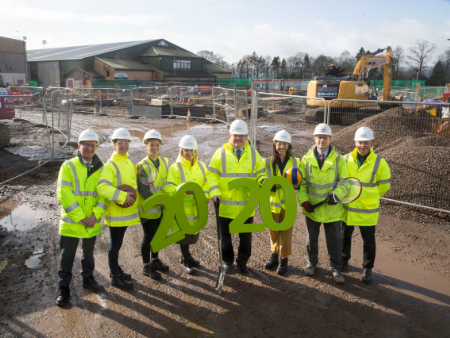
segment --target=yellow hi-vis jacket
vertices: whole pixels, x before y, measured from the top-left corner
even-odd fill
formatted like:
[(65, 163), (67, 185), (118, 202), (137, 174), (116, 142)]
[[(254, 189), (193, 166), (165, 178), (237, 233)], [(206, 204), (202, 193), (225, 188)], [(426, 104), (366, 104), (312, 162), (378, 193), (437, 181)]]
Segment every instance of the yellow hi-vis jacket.
[[(272, 213), (281, 213), (281, 208), (285, 209), (284, 193), (282, 188), (276, 188), (276, 191), (271, 191), (270, 196), (270, 204)], [(298, 169), (300, 166), (300, 159), (294, 157), (290, 157), (286, 165), (285, 170), (293, 167)], [(265, 159), (266, 169), (266, 174), (268, 178), (274, 176), (273, 174), (272, 157), (269, 158)], [(280, 172), (277, 166), (276, 176), (284, 176), (284, 173)]]
[[(63, 236), (81, 238), (90, 238), (95, 236), (101, 232), (102, 228), (102, 224), (101, 219), (106, 210), (106, 205), (107, 201), (99, 196), (97, 192), (97, 185), (103, 165), (97, 155), (93, 157), (89, 171), (80, 158), (80, 153), (77, 156), (65, 162), (61, 167), (59, 172), (57, 188), (57, 196), (62, 208), (60, 226), (60, 235)], [(94, 213), (97, 220), (93, 228), (85, 227), (81, 220), (85, 218), (89, 218)]]
[[(298, 200), (301, 206), (306, 200), (313, 204), (317, 204), (327, 198), (339, 181), (349, 176), (345, 160), (339, 153), (335, 151), (334, 146), (330, 146), (328, 156), (325, 160), (321, 169), (315, 156), (314, 152), (317, 147), (315, 144), (302, 159), (300, 169), (302, 176), (302, 181), (298, 195)], [(302, 213), (309, 218), (317, 222), (326, 223), (340, 221), (342, 217), (343, 204), (330, 205), (326, 203), (317, 208), (310, 214), (302, 207)], [(336, 191), (336, 197), (340, 198), (340, 195), (345, 194), (345, 189)]]
[[(174, 196), (178, 185), (187, 182), (195, 182), (202, 188), (207, 198), (209, 198), (208, 185), (206, 178), (206, 165), (196, 157), (192, 166), (191, 162), (179, 155), (175, 164), (170, 167), (166, 185), (164, 189), (170, 196)], [(194, 196), (185, 194), (183, 200), (184, 207), (189, 224), (194, 224), (197, 219), (197, 208), (195, 202)]]
[[(169, 167), (167, 158), (162, 158), (158, 156), (160, 163), (156, 179), (153, 183), (148, 186), (151, 195), (164, 192), (164, 187), (165, 187), (168, 174)], [(138, 205), (139, 214), (140, 218), (147, 219), (158, 219), (161, 215), (161, 207), (155, 207), (145, 211), (140, 207), (144, 201), (151, 196), (144, 197), (141, 193), (139, 185), (141, 184), (137, 180), (138, 186), (138, 191), (137, 195)], [(137, 170), (141, 165), (148, 174), (152, 165), (151, 161), (147, 156), (143, 160), (136, 165)]]
[[(241, 187), (229, 190), (228, 183), (233, 180), (240, 178), (250, 178), (255, 180), (260, 184), (266, 177), (264, 163), (258, 151), (251, 146), (247, 140), (239, 161), (234, 153), (233, 148), (230, 141), (217, 150), (210, 161), (206, 175), (209, 187), (209, 195), (212, 197), (216, 195), (220, 197), (220, 201), (219, 216), (233, 219), (242, 211), (249, 198), (249, 192), (247, 188)], [(254, 216), (254, 211), (250, 216)]]
[(357, 151), (356, 147), (353, 152), (345, 155), (349, 176), (358, 178), (361, 182), (362, 186), (362, 190), (361, 194), (357, 200), (343, 206), (344, 208), (342, 220), (348, 225), (357, 226), (375, 226), (378, 221), (379, 215), (380, 197), (384, 195), (390, 188), (391, 173), (387, 162), (382, 158), (374, 153), (371, 147), (370, 153), (363, 164), (358, 168)]
[(132, 206), (125, 208), (118, 206), (115, 202), (122, 204), (125, 202), (127, 194), (126, 192), (118, 190), (117, 187), (123, 184), (129, 185), (135, 189), (137, 189), (137, 180), (135, 168), (133, 164), (128, 158), (128, 154), (124, 156), (114, 153), (103, 169), (100, 176), (100, 180), (97, 188), (99, 196), (105, 198), (109, 201), (105, 215), (105, 223), (112, 227), (121, 227), (140, 224), (140, 220), (138, 210), (138, 206), (137, 199)]

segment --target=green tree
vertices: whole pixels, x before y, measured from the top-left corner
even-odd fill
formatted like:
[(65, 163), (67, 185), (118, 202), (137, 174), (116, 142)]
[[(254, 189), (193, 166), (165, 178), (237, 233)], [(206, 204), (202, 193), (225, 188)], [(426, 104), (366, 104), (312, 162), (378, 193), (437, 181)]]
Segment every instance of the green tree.
[(281, 61), (279, 56), (275, 56), (277, 57), (274, 57), (271, 64), (273, 72), (274, 78), (280, 78), (280, 72), (279, 72)]
[(281, 69), (281, 76), (282, 78), (286, 78), (288, 77), (287, 70), (287, 63), (285, 59), (286, 58), (283, 58), (281, 64), (280, 71)]
[(444, 64), (439, 60), (435, 65), (433, 69), (432, 73), (430, 77), (426, 82), (427, 86), (445, 86), (445, 77), (446, 77)]
[(362, 46), (358, 52), (355, 57), (356, 59), (356, 61), (359, 61), (360, 60), (362, 56), (366, 54), (365, 50)]

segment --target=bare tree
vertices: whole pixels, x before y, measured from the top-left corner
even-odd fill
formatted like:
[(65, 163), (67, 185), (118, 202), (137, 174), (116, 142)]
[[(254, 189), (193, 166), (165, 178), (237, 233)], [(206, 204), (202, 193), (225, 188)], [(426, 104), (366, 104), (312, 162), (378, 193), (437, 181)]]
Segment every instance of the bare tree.
[(223, 56), (219, 54), (214, 54), (213, 51), (202, 50), (202, 51), (197, 52), (197, 56), (198, 55), (204, 58), (209, 61), (214, 63), (226, 69), (231, 70), (231, 65), (223, 59)]
[(349, 51), (348, 52), (347, 50), (342, 53), (338, 59), (338, 66), (340, 66), (346, 73), (351, 74), (352, 74), (357, 62), (356, 58), (351, 55)]
[(404, 62), (405, 56), (403, 47), (399, 46), (392, 50), (392, 64), (394, 79), (398, 81), (400, 68)]
[(434, 52), (436, 48), (436, 45), (431, 43), (426, 40), (417, 40), (415, 46), (408, 48), (408, 53), (407, 58), (411, 67), (417, 72), (417, 76), (419, 79), (422, 75), (423, 69), (431, 59)]
[(445, 83), (450, 83), (450, 48), (444, 52), (444, 53), (439, 56), (439, 60), (442, 64), (443, 68), (444, 76)]

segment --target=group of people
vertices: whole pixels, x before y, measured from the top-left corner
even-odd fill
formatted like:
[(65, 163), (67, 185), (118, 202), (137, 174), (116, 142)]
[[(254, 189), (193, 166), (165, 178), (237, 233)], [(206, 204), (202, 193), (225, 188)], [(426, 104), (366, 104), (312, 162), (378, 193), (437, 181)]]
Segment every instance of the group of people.
[[(98, 135), (91, 129), (83, 131), (79, 137), (77, 156), (65, 162), (60, 169), (57, 188), (58, 199), (62, 207), (60, 230), (61, 256), (59, 270), (59, 289), (56, 304), (61, 306), (70, 300), (70, 285), (75, 254), (80, 238), (82, 243), (81, 273), (84, 287), (97, 293), (103, 290), (103, 286), (94, 279), (94, 246), (97, 235), (101, 232), (103, 215), (110, 232), (108, 259), (112, 286), (128, 290), (133, 286), (131, 274), (124, 271), (119, 264), (119, 254), (127, 227), (142, 224), (143, 234), (141, 249), (144, 275), (154, 279), (162, 278), (160, 273), (169, 269), (151, 248), (151, 242), (159, 226), (164, 210), (163, 205), (157, 205), (148, 210), (143, 210), (143, 201), (156, 194), (164, 193), (174, 196), (180, 183), (195, 182), (200, 186), (207, 198), (220, 205), (218, 214), (222, 239), (223, 268), (227, 274), (234, 269), (234, 261), (241, 273), (248, 273), (247, 264), (251, 255), (252, 232), (239, 233), (239, 244), (236, 260), (229, 225), (243, 209), (249, 198), (248, 189), (241, 187), (230, 189), (228, 184), (235, 179), (250, 178), (262, 185), (269, 176), (282, 176), (287, 168), (299, 168), (303, 180), (293, 187), (298, 190), (298, 200), (306, 219), (308, 261), (304, 271), (307, 276), (314, 275), (318, 261), (320, 225), (324, 225), (332, 275), (335, 282), (342, 285), (345, 281), (341, 272), (347, 268), (351, 253), (351, 240), (355, 225), (359, 226), (364, 243), (363, 282), (368, 283), (372, 281), (371, 273), (375, 258), (375, 228), (379, 213), (379, 199), (390, 187), (390, 170), (385, 160), (373, 152), (374, 135), (371, 129), (364, 126), (356, 131), (354, 151), (344, 156), (338, 153), (331, 143), (332, 133), (328, 124), (318, 124), (313, 133), (315, 143), (302, 159), (294, 157), (291, 135), (283, 129), (274, 135), (272, 155), (265, 161), (248, 140), (248, 127), (244, 120), (236, 120), (230, 124), (229, 141), (217, 150), (207, 166), (197, 157), (198, 144), (193, 136), (184, 136), (179, 143), (180, 151), (175, 163), (169, 167), (168, 159), (159, 155), (163, 141), (160, 133), (153, 129), (146, 133), (143, 140), (147, 156), (135, 166), (127, 157), (132, 135), (124, 128), (116, 129), (111, 138), (114, 149), (111, 159), (104, 165), (96, 154), (99, 143)], [(288, 268), (288, 258), (291, 254), (293, 226), (287, 231), (270, 231), (271, 254), (264, 266), (268, 270), (276, 267), (278, 275), (284, 275)], [(356, 176), (362, 183), (362, 193), (357, 200), (347, 205), (332, 200), (316, 208), (311, 206), (327, 198), (340, 179)], [(191, 274), (201, 263), (190, 254), (190, 245), (197, 243), (198, 234), (187, 234), (178, 243), (181, 252), (180, 261), (186, 273)], [(280, 224), (285, 218), (285, 205), (283, 189), (278, 184), (271, 188), (270, 203), (273, 219)], [(197, 220), (197, 210), (192, 190), (188, 190), (183, 197), (183, 205), (188, 221), (192, 224)], [(144, 184), (137, 176), (137, 169), (142, 165), (152, 177), (152, 184)], [(137, 198), (133, 197), (135, 192), (120, 188), (124, 185), (131, 186), (137, 193)], [(254, 211), (244, 223), (253, 223)], [(157, 170), (157, 175), (152, 175), (151, 170)]]

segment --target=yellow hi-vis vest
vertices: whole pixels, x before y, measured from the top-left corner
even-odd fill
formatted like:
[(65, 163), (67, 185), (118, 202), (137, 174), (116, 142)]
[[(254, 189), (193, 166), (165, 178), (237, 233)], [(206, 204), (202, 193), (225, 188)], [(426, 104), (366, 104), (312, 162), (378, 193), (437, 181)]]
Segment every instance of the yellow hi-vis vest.
[[(159, 162), (160, 160), (160, 165), (158, 169), (158, 173), (155, 181), (151, 184), (149, 186), (150, 191), (152, 194), (163, 193), (167, 178), (169, 169), (168, 160), (166, 157), (162, 158), (158, 156)], [(161, 207), (155, 207), (145, 211), (140, 207), (145, 200), (145, 199), (140, 193), (138, 188), (137, 201), (138, 199), (138, 209), (140, 218), (147, 219), (158, 219), (161, 215)], [(146, 172), (149, 173), (152, 164), (150, 159), (147, 157), (140, 162), (135, 166), (138, 168), (143, 165)]]
[[(266, 177), (264, 163), (258, 151), (251, 146), (247, 140), (239, 161), (234, 153), (233, 148), (230, 141), (217, 150), (210, 161), (206, 175), (209, 187), (209, 195), (212, 197), (216, 195), (220, 197), (220, 201), (219, 216), (233, 219), (242, 211), (249, 198), (249, 192), (247, 188), (241, 187), (229, 190), (228, 183), (233, 180), (240, 178), (250, 178), (255, 180), (260, 184)], [(254, 211), (250, 216), (254, 216)]]
[[(101, 232), (102, 228), (102, 224), (101, 219), (106, 210), (106, 205), (107, 201), (99, 196), (97, 192), (97, 185), (103, 165), (97, 155), (94, 155), (90, 169), (91, 173), (88, 176), (88, 170), (78, 156), (67, 161), (61, 166), (58, 177), (57, 192), (58, 201), (61, 205), (60, 235), (69, 237), (84, 238), (90, 238), (95, 236)], [(94, 213), (97, 220), (93, 228), (86, 227), (80, 221), (85, 218), (89, 218)]]
[[(271, 191), (270, 198), (271, 213), (281, 213), (281, 208), (285, 209), (284, 193), (282, 188), (277, 188), (275, 192)], [(296, 168), (300, 168), (300, 159), (294, 157), (290, 157), (286, 165), (285, 170), (286, 170), (292, 167)], [(266, 169), (266, 174), (269, 178), (273, 176), (272, 157), (265, 159)], [(284, 173), (279, 172), (279, 168), (277, 166), (277, 171), (275, 176), (284, 176)]]
[[(164, 189), (170, 196), (174, 196), (179, 185), (186, 182), (195, 182), (202, 188), (207, 198), (209, 198), (208, 185), (206, 178), (206, 165), (196, 157), (193, 165), (187, 160), (180, 155), (177, 159), (176, 163), (170, 167), (166, 185)], [(189, 224), (194, 224), (197, 219), (197, 208), (195, 202), (194, 196), (185, 194), (183, 200), (184, 207)], [(173, 227), (171, 231), (174, 231)]]
[(355, 148), (353, 152), (345, 155), (349, 176), (358, 178), (361, 182), (362, 186), (362, 190), (361, 194), (357, 200), (343, 206), (344, 208), (342, 220), (348, 225), (359, 226), (375, 226), (378, 221), (379, 215), (380, 197), (384, 195), (390, 188), (391, 173), (387, 162), (382, 158), (374, 153), (371, 147), (370, 153), (363, 164), (358, 169), (357, 156), (357, 149)]
[(135, 167), (132, 162), (128, 158), (128, 154), (124, 156), (120, 155), (114, 153), (103, 169), (100, 176), (100, 180), (97, 188), (99, 196), (105, 198), (109, 201), (105, 215), (105, 223), (112, 227), (121, 227), (140, 224), (137, 200), (135, 202), (132, 206), (125, 208), (119, 207), (115, 202), (122, 204), (125, 202), (127, 194), (126, 192), (118, 190), (117, 187), (123, 184), (129, 185), (135, 189), (137, 189), (137, 180)]
[[(327, 198), (339, 181), (349, 176), (345, 159), (331, 146), (328, 156), (325, 160), (321, 169), (315, 156), (314, 152), (317, 147), (315, 144), (302, 159), (300, 166), (300, 170), (302, 174), (302, 181), (298, 195), (298, 200), (301, 206), (306, 200), (313, 204), (317, 204)], [(302, 207), (302, 213), (309, 218), (317, 222), (326, 223), (340, 221), (342, 217), (343, 204), (330, 205), (326, 203), (317, 208), (310, 214)], [(339, 194), (335, 195), (339, 198)], [(342, 190), (343, 194), (346, 191)]]

